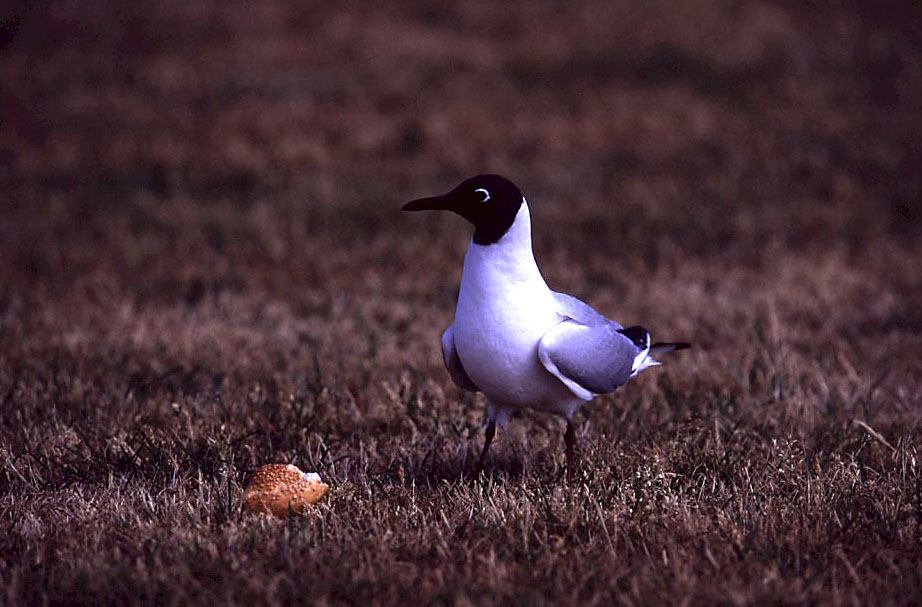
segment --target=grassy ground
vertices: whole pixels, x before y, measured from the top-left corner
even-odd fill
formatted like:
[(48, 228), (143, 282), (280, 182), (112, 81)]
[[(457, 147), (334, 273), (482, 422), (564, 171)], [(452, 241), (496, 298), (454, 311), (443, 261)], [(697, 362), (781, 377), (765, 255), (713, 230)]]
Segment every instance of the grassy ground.
[[(922, 145), (922, 45), (917, 8), (786, 3), (478, 3), (449, 8), (437, 3), (332, 8), (279, 2), (84, 2), (4, 8), (0, 78), (0, 604), (241, 604), (396, 605), (411, 597), (421, 604), (740, 604), (908, 605), (922, 602), (922, 359)], [(450, 322), (469, 228), (455, 216), (401, 216), (399, 205), (483, 171), (501, 172), (521, 184), (534, 212), (536, 257), (552, 287), (578, 295), (615, 319), (696, 344), (612, 395), (597, 399), (577, 417), (581, 466), (576, 487), (564, 487), (562, 423), (536, 413), (517, 418), (496, 444), (481, 482), (471, 478), (483, 428), (482, 400), (455, 390), (441, 364), (437, 336)], [(333, 486), (327, 499), (307, 516), (286, 522), (241, 513), (247, 474), (268, 462), (290, 462), (319, 473)]]

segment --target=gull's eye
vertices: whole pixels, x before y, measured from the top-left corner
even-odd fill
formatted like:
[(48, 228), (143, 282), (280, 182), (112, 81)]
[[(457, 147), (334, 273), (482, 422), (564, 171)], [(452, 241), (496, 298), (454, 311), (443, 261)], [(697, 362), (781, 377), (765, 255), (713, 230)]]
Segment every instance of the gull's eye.
[(479, 201), (482, 203), (489, 201), (491, 197), (489, 191), (483, 188), (474, 189), (475, 193), (482, 193), (482, 199)]

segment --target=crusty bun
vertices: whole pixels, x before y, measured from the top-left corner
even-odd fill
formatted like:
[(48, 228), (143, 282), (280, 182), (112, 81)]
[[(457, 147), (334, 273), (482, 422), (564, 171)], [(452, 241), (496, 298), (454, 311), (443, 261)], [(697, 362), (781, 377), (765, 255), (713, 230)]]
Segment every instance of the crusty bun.
[(322, 483), (317, 473), (304, 473), (294, 465), (286, 464), (268, 464), (257, 469), (245, 491), (245, 511), (250, 512), (268, 512), (283, 518), (290, 514), (300, 514), (309, 506), (319, 501), (328, 492), (328, 485)]

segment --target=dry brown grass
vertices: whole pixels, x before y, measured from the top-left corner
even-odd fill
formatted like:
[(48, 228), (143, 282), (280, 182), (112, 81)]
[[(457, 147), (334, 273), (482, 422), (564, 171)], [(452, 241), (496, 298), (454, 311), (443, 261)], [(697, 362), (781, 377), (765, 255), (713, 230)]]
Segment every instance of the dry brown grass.
[[(922, 395), (922, 253), (919, 200), (922, 193), (922, 57), (916, 8), (894, 15), (867, 1), (849, 8), (768, 3), (635, 4), (477, 3), (449, 9), (437, 3), (327, 8), (283, 3), (86, 3), (28, 3), (16, 35), (6, 14), (0, 70), (0, 598), (3, 604), (402, 604), (408, 596), (423, 604), (917, 604), (922, 601)], [(587, 407), (577, 420), (582, 466), (574, 491), (562, 486), (562, 427), (557, 419), (527, 414), (499, 439), (482, 482), (471, 478), (483, 423), (481, 400), (457, 393), (441, 366), (436, 339), (451, 317), (468, 229), (456, 217), (401, 217), (399, 204), (485, 170), (503, 173), (521, 184), (533, 207), (537, 257), (551, 286), (581, 296), (615, 319), (648, 326), (659, 338), (692, 340), (696, 347)], [(278, 460), (318, 471), (333, 489), (311, 515), (285, 522), (242, 514), (243, 485), (256, 466)]]

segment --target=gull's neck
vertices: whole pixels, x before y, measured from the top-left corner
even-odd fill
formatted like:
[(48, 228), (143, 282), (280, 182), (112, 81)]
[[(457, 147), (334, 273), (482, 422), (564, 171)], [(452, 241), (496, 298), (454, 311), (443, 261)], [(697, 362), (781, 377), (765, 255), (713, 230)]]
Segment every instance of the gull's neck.
[(539, 281), (544, 285), (544, 280), (537, 266), (532, 248), (530, 212), (524, 197), (512, 225), (498, 241), (488, 245), (480, 245), (472, 241), (465, 258), (464, 271), (462, 277), (462, 286), (471, 273), (481, 274), (485, 272), (513, 282), (532, 282)]

